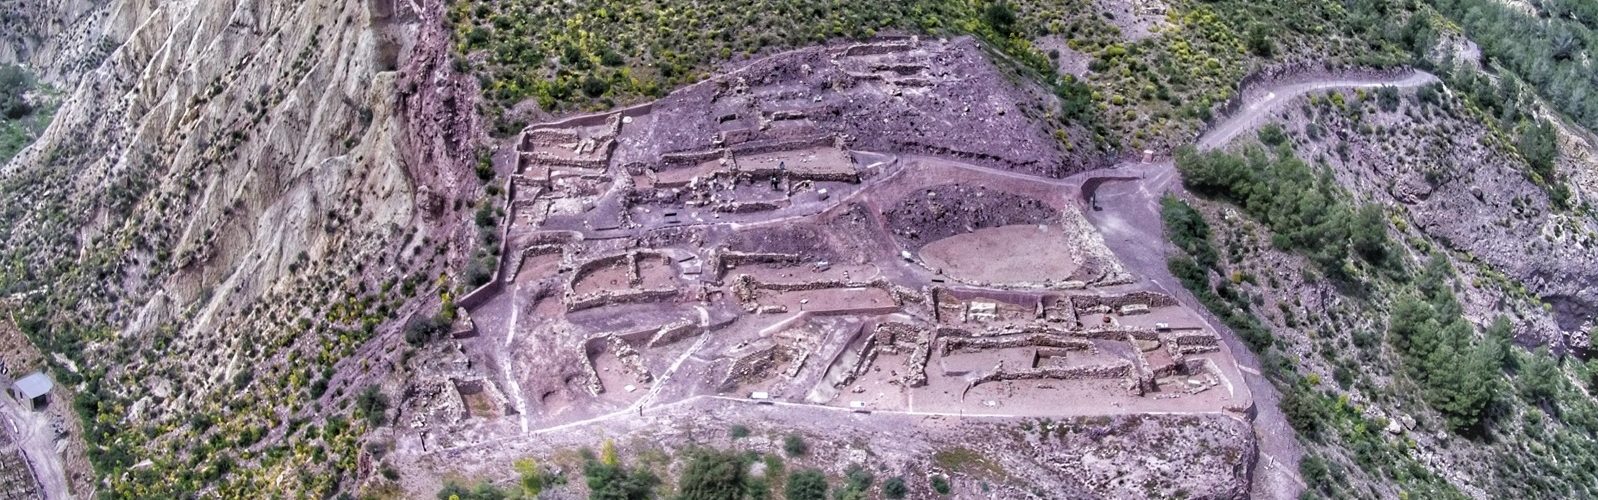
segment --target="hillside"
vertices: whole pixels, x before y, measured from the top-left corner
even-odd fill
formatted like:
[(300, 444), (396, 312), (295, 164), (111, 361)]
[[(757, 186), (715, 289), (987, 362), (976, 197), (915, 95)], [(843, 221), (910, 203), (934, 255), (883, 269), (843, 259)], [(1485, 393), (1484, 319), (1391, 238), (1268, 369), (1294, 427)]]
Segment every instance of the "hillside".
[(4, 0), (0, 23), (0, 330), (4, 382), (38, 369), (54, 378), (53, 404), (37, 414), (6, 401), (14, 425), (0, 459), (0, 490), (64, 497), (529, 497), (862, 498), (1110, 496), (1285, 497), (1592, 497), (1598, 449), (1598, 361), (1590, 361), (1598, 328), (1598, 61), (1598, 9), (1581, 0), (1284, 0), (722, 1), (368, 0), (288, 1)]

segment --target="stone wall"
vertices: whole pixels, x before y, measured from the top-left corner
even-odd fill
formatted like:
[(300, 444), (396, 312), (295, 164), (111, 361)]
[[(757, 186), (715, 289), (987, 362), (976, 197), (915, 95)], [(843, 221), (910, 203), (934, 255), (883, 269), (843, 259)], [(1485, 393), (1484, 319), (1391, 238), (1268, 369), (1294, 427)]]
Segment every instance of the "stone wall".
[(625, 264), (628, 260), (631, 252), (624, 252), (595, 258), (579, 264), (567, 280), (566, 287), (566, 293), (571, 297), (576, 297), (576, 284), (593, 273), (603, 268), (618, 264)]
[(594, 365), (592, 356), (596, 352), (590, 345), (595, 341), (593, 337), (584, 343), (583, 351), (579, 357), (581, 364), (581, 368), (586, 379), (585, 386), (592, 396), (598, 396), (605, 392), (605, 388), (600, 378)]
[(722, 148), (703, 151), (683, 152), (662, 154), (656, 168), (657, 171), (671, 170), (696, 167), (706, 162), (726, 159), (730, 159), (730, 150)]
[(781, 208), (777, 203), (762, 201), (751, 201), (749, 202), (731, 202), (719, 203), (713, 206), (712, 210), (717, 212), (738, 214), (771, 211)]
[[(597, 158), (564, 158), (537, 152), (523, 154), (523, 158), (529, 158), (537, 164), (552, 167), (576, 168), (590, 170), (604, 170), (608, 165), (608, 156)], [(601, 141), (599, 146), (608, 149), (614, 147), (614, 140)]]
[[(1212, 333), (1206, 332), (1169, 335), (1166, 344), (1181, 355), (1215, 352), (1220, 350), (1218, 338)], [(1173, 357), (1180, 357), (1173, 353)]]
[[(879, 329), (873, 328), (872, 334), (865, 335), (855, 356), (854, 364), (848, 371), (843, 378), (835, 383), (834, 387), (840, 389), (854, 382), (869, 369), (876, 359), (881, 338)], [(843, 357), (847, 350), (841, 350), (838, 356), (828, 366), (834, 366)], [(860, 336), (861, 331), (857, 329), (856, 336)]]
[[(457, 305), (470, 310), (480, 306), (502, 291), (504, 282), (508, 280), (506, 273), (507, 266), (505, 256), (510, 254), (510, 246), (509, 231), (512, 225), (509, 219), (499, 222), (500, 246), (492, 278), (488, 282), (463, 296), (456, 301)], [(506, 214), (514, 213), (512, 205), (517, 198), (517, 186), (512, 182), (507, 188), (504, 204), (501, 208)]]
[(1134, 394), (1142, 395), (1133, 379), (1136, 370), (1131, 362), (1109, 364), (1058, 368), (1044, 368), (1010, 371), (995, 371), (972, 381), (967, 388), (987, 383), (1003, 381), (1044, 379), (1070, 381), (1077, 380), (1110, 380), (1119, 379), (1126, 382), (1125, 387)]
[(932, 350), (932, 345), (938, 337), (938, 329), (927, 329), (920, 332), (908, 361), (908, 370), (903, 379), (907, 387), (921, 387), (926, 385), (928, 381), (926, 371)]
[(614, 121), (618, 127), (622, 118), (627, 117), (634, 118), (648, 114), (653, 110), (655, 101), (648, 102), (620, 109), (584, 115), (579, 115), (552, 122), (543, 123), (528, 127), (527, 131), (543, 129), (559, 129), (579, 127), (587, 127), (599, 125), (608, 125)]
[(873, 43), (867, 43), (852, 45), (836, 53), (836, 57), (854, 57), (882, 55), (908, 51), (914, 49), (916, 41), (912, 40), (905, 42)]
[(648, 383), (653, 381), (653, 375), (645, 364), (640, 353), (630, 344), (619, 336), (607, 335), (605, 339), (610, 353), (618, 359), (629, 373), (633, 375), (641, 383)]
[[(776, 128), (746, 127), (718, 132), (723, 144), (735, 144), (748, 143), (763, 139), (782, 139), (811, 138), (824, 133), (820, 128), (811, 123), (798, 123)], [(768, 121), (779, 121), (803, 119), (807, 117), (808, 113), (803, 111), (779, 111), (771, 115)], [(807, 116), (778, 118), (777, 113), (802, 113)]]
[(759, 381), (769, 377), (774, 369), (782, 363), (791, 361), (796, 353), (793, 348), (778, 344), (774, 344), (741, 357), (733, 363), (719, 388), (717, 392), (726, 392), (734, 389), (741, 385)]
[(1155, 389), (1156, 378), (1143, 351), (1139, 346), (1136, 338), (1128, 334), (1123, 340), (1132, 347), (1133, 355), (1132, 365), (1133, 369), (1129, 380), (1132, 385), (1128, 388), (1132, 393), (1140, 396)]
[(731, 151), (736, 161), (736, 157), (822, 147), (836, 147), (840, 139), (835, 135), (827, 134), (817, 136), (755, 142), (749, 142), (733, 146)]
[(646, 289), (642, 290), (629, 290), (617, 292), (608, 290), (603, 290), (582, 296), (571, 297), (567, 305), (567, 312), (572, 312), (610, 305), (643, 302), (665, 301), (676, 297), (680, 291), (676, 289), (661, 289), (653, 290)]
[(802, 263), (804, 260), (802, 256), (794, 254), (776, 253), (759, 253), (723, 251), (712, 253), (706, 260), (706, 265), (712, 266), (714, 276), (718, 279), (724, 276), (725, 272), (742, 265), (751, 264), (768, 264), (791, 265)]
[(907, 346), (913, 348), (919, 338), (919, 330), (911, 324), (894, 321), (877, 323), (872, 335), (878, 337), (877, 342), (880, 348), (896, 353), (902, 348)]
[(1078, 314), (1083, 313), (1106, 306), (1110, 311), (1118, 311), (1124, 306), (1141, 304), (1153, 308), (1168, 307), (1180, 305), (1175, 299), (1167, 295), (1153, 292), (1139, 291), (1125, 294), (1104, 296), (1098, 295), (1072, 295), (1071, 300)]
[(677, 322), (668, 324), (661, 327), (657, 330), (653, 337), (649, 339), (647, 346), (651, 348), (672, 344), (683, 339), (704, 332), (703, 328), (695, 322), (688, 320), (684, 320)]
[(952, 353), (974, 353), (986, 350), (1028, 347), (1047, 347), (1066, 350), (1084, 351), (1093, 349), (1091, 343), (1081, 339), (1056, 334), (1039, 333), (1027, 335), (1017, 335), (998, 337), (945, 337), (940, 350), (940, 356), (946, 356)]
[(848, 306), (832, 309), (808, 309), (807, 312), (820, 316), (841, 315), (879, 315), (897, 312), (907, 299), (920, 299), (915, 292), (893, 284), (880, 277), (868, 282), (858, 282), (839, 280), (821, 280), (781, 283), (764, 283), (746, 274), (739, 274), (733, 281), (730, 287), (734, 296), (744, 307), (745, 311), (754, 312), (762, 310), (763, 306), (757, 302), (758, 292), (764, 290), (779, 292), (807, 291), (829, 289), (876, 288), (887, 292), (894, 303), (890, 306)]

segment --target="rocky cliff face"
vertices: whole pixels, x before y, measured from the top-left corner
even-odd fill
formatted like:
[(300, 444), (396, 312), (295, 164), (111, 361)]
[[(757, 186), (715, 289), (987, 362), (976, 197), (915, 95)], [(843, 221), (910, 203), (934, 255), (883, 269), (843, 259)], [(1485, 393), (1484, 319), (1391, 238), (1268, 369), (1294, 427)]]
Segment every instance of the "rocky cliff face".
[[(22, 61), (70, 95), (41, 139), (0, 169), (0, 288), (18, 295), (25, 330), (84, 379), (93, 400), (82, 409), (87, 421), (103, 415), (107, 421), (90, 429), (90, 455), (114, 491), (137, 484), (145, 493), (177, 493), (202, 487), (206, 482), (162, 477), (175, 466), (204, 472), (206, 465), (250, 459), (187, 444), (210, 438), (298, 439), (280, 423), (323, 413), (315, 399), (331, 402), (361, 375), (341, 375), (328, 397), (306, 386), (329, 383), (333, 365), (398, 317), (454, 254), (437, 245), (459, 239), (448, 217), (421, 217), (415, 208), (420, 184), (439, 201), (469, 198), (482, 191), (469, 167), (477, 134), (473, 120), (448, 113), (472, 110), (471, 98), (456, 98), (453, 90), (473, 83), (448, 74), (447, 43), (436, 19), (442, 3), (398, 0), (46, 1), (7, 1), (0, 37), (0, 61)], [(354, 443), (324, 435), (333, 460), (298, 457), (263, 464), (258, 478), (304, 467), (333, 470), (325, 477), (276, 478), (268, 489), (330, 491), (355, 463)], [(133, 475), (113, 475), (147, 458)]]
[[(1547, 305), (1545, 311), (1531, 313), (1517, 331), (1527, 344), (1548, 345), (1556, 351), (1591, 349), (1590, 329), (1598, 311), (1598, 227), (1590, 217), (1556, 208), (1544, 189), (1532, 182), (1525, 173), (1531, 169), (1502, 138), (1496, 136), (1465, 108), (1462, 102), (1445, 95), (1437, 104), (1425, 104), (1411, 93), (1389, 111), (1370, 106), (1368, 113), (1344, 113), (1328, 99), (1306, 101), (1276, 117), (1292, 132), (1303, 132), (1295, 144), (1301, 157), (1322, 159), (1334, 168), (1339, 183), (1371, 201), (1401, 208), (1418, 229), (1487, 270), (1518, 284), (1490, 282)], [(1589, 152), (1572, 142), (1563, 154), (1574, 163)], [(1472, 310), (1491, 311), (1503, 305), (1484, 297)], [(1580, 165), (1565, 165), (1575, 178), (1589, 174)], [(1586, 188), (1577, 184), (1576, 197), (1586, 196)], [(1490, 316), (1475, 318), (1481, 325), (1492, 321)], [(1363, 99), (1349, 93), (1350, 102)]]

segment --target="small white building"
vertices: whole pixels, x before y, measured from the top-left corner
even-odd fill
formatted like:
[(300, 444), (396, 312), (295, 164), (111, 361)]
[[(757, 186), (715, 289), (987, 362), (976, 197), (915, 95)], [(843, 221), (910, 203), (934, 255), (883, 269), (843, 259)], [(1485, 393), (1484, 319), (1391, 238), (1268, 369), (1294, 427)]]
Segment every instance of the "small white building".
[(33, 408), (37, 409), (48, 404), (48, 395), (53, 387), (53, 382), (44, 372), (35, 372), (14, 382), (9, 391), (14, 398), (20, 403), (31, 403)]

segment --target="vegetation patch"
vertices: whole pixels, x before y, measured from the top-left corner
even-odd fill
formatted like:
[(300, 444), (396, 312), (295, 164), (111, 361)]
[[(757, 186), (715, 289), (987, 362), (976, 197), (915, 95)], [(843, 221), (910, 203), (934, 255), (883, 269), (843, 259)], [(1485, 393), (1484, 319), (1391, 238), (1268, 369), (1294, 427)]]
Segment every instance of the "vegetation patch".
[(940, 468), (946, 470), (996, 480), (1008, 477), (1007, 473), (998, 462), (972, 449), (963, 447), (952, 447), (937, 451), (933, 457), (934, 464)]

